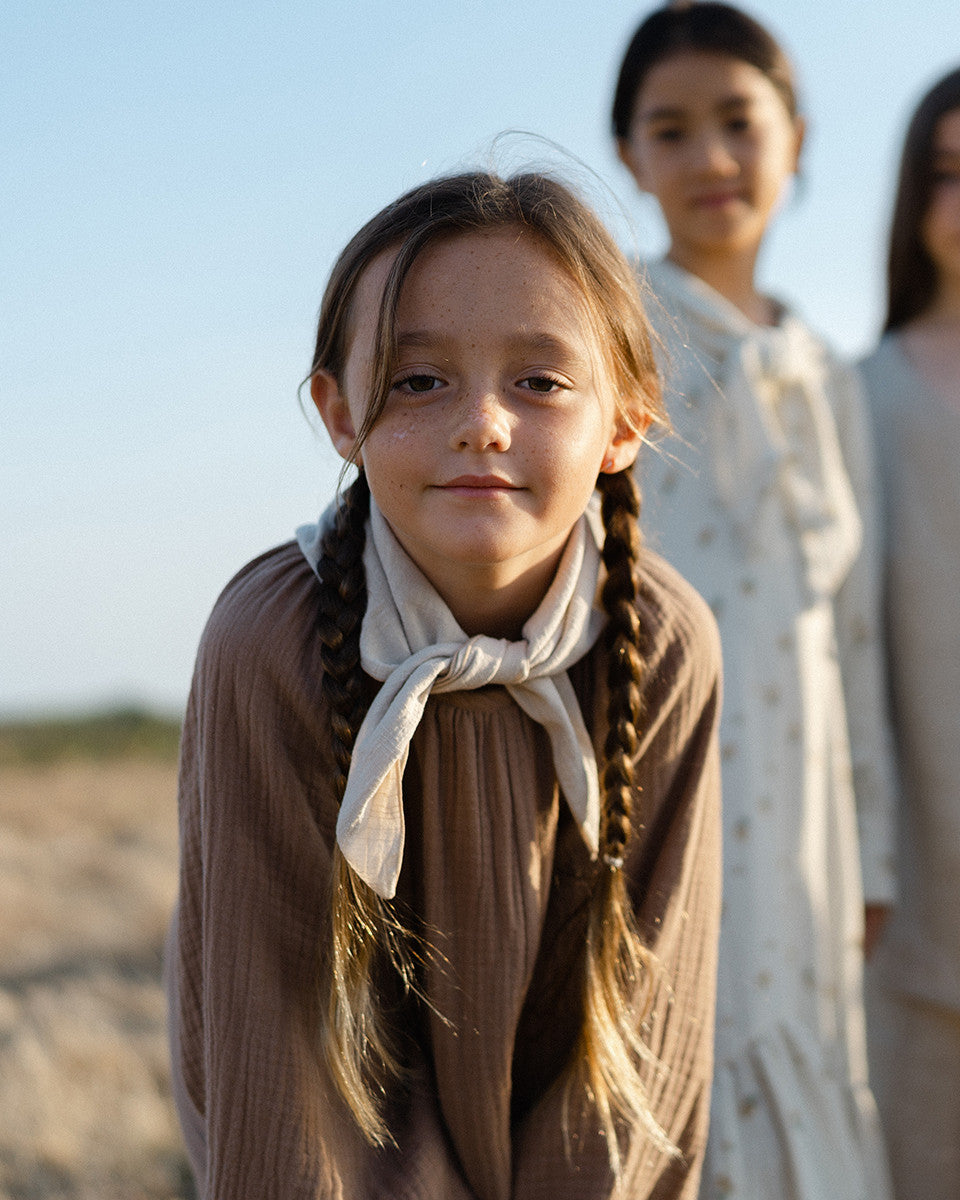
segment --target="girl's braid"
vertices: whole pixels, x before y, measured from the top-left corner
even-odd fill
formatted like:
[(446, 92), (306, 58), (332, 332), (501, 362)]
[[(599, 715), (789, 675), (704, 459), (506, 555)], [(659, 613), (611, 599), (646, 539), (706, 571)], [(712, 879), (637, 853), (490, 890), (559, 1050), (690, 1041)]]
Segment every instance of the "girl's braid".
[(612, 869), (621, 868), (630, 831), (633, 795), (633, 764), (638, 750), (643, 660), (637, 601), (640, 585), (637, 564), (640, 552), (640, 539), (638, 527), (639, 493), (631, 470), (601, 475), (598, 484), (602, 497), (602, 515), (606, 534), (602, 555), (608, 574), (600, 596), (609, 619), (605, 634), (608, 651), (608, 728), (604, 749), (605, 764), (602, 779), (604, 798), (604, 825), (601, 852), (604, 863)]
[(370, 494), (366, 476), (362, 472), (345, 493), (332, 526), (323, 537), (319, 566), (321, 582), (318, 618), (323, 674), (322, 688), (329, 705), (336, 770), (335, 787), (338, 804), (344, 795), (354, 741), (366, 711), (363, 695), (363, 679), (360, 667), (360, 632), (367, 601), (363, 553), (365, 541), (365, 525), (369, 512)]
[[(370, 1144), (382, 1146), (394, 1140), (381, 1111), (389, 1081), (403, 1082), (405, 1075), (377, 981), (380, 962), (391, 963), (406, 990), (415, 990), (413, 965), (407, 946), (408, 935), (389, 902), (381, 899), (352, 869), (339, 849), (335, 847), (331, 874), (330, 942), (321, 960), (327, 1009), (321, 1041), (334, 1082)], [(329, 709), (335, 772), (335, 797), (339, 805), (345, 792), (354, 744), (367, 709), (359, 639), (368, 598), (363, 557), (370, 502), (369, 485), (363, 471), (345, 492), (330, 529), (324, 534), (318, 567), (321, 581), (317, 626), (321, 643), (322, 689)]]
[(623, 868), (630, 833), (634, 790), (634, 765), (638, 751), (644, 640), (636, 604), (640, 593), (639, 493), (631, 469), (598, 478), (605, 537), (602, 555), (608, 573), (600, 596), (609, 620), (604, 634), (608, 657), (608, 729), (604, 747), (603, 818), (600, 851), (602, 867), (589, 904), (583, 995), (584, 1019), (576, 1061), (580, 1070), (569, 1078), (582, 1077), (598, 1111), (607, 1141), (611, 1167), (618, 1174), (622, 1163), (618, 1119), (643, 1129), (653, 1145), (670, 1154), (676, 1152), (653, 1116), (643, 1074), (657, 1064), (643, 1038), (643, 1023), (652, 994), (653, 959), (639, 934)]

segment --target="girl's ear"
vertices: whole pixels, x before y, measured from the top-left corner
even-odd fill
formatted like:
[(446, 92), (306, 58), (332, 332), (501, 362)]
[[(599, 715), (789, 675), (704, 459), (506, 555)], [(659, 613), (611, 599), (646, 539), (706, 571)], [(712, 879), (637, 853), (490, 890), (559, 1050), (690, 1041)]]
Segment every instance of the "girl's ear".
[(806, 123), (803, 117), (798, 116), (794, 118), (794, 135), (795, 139), (794, 150), (793, 173), (798, 175), (800, 168), (800, 164), (806, 133)]
[(601, 473), (614, 474), (631, 466), (636, 458), (652, 419), (649, 414), (643, 412), (635, 426), (618, 416), (612, 437), (607, 447), (601, 466)]
[[(356, 438), (356, 429), (347, 403), (334, 376), (327, 371), (319, 370), (312, 375), (310, 383), (311, 396), (335, 448), (342, 458), (350, 460), (353, 454)], [(354, 460), (359, 467), (363, 463), (358, 454)]]
[(630, 173), (641, 191), (647, 191), (644, 174), (640, 160), (629, 138), (617, 138), (616, 142), (616, 148), (617, 156)]

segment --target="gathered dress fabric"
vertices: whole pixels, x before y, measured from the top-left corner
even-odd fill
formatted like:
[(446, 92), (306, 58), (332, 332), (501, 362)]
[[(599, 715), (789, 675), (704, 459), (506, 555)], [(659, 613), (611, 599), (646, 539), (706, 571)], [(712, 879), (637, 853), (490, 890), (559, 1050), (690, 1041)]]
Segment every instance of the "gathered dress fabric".
[(885, 537), (885, 612), (893, 712), (902, 785), (899, 827), (900, 899), (868, 972), (870, 1067), (889, 1143), (897, 1200), (951, 1200), (960, 1194), (960, 775), (960, 397), (952, 404), (933, 390), (910, 362), (897, 334), (887, 334), (862, 365), (877, 446)]
[(650, 266), (651, 314), (660, 336), (668, 407), (677, 435), (641, 461), (645, 538), (702, 592), (717, 617), (723, 647), (725, 694), (721, 731), (724, 866), (713, 1106), (701, 1197), (715, 1200), (886, 1200), (889, 1184), (876, 1107), (868, 1086), (862, 990), (863, 900), (886, 904), (893, 897), (892, 829), (895, 782), (880, 656), (876, 538), (869, 434), (856, 374), (842, 367), (796, 317), (782, 310), (776, 327), (758, 327), (701, 280), (665, 261)]
[[(168, 948), (167, 976), (175, 1099), (202, 1200), (509, 1200), (591, 1200), (615, 1195), (693, 1200), (698, 1189), (710, 1094), (719, 902), (719, 642), (710, 611), (674, 570), (646, 553), (638, 612), (646, 652), (634, 827), (624, 867), (641, 933), (656, 958), (652, 1000), (642, 1035), (656, 1062), (645, 1068), (653, 1116), (681, 1153), (666, 1154), (641, 1131), (623, 1130), (623, 1177), (615, 1180), (596, 1112), (582, 1087), (566, 1092), (563, 1074), (582, 1021), (581, 980), (587, 901), (603, 867), (559, 789), (549, 734), (502, 685), (430, 694), (410, 742), (401, 780), (405, 838), (395, 902), (430, 942), (418, 982), (429, 1004), (396, 992), (391, 1019), (403, 1037), (410, 1081), (389, 1098), (387, 1120), (396, 1146), (377, 1151), (364, 1140), (330, 1079), (320, 1047), (319, 956), (329, 937), (330, 869), (338, 815), (331, 782), (335, 774), (317, 631), (317, 578), (298, 546), (290, 543), (255, 560), (230, 583), (217, 604), (202, 638), (183, 735), (180, 787), (181, 882)], [(566, 671), (599, 761), (606, 730), (606, 653), (598, 642)], [(382, 684), (366, 677), (371, 702)]]

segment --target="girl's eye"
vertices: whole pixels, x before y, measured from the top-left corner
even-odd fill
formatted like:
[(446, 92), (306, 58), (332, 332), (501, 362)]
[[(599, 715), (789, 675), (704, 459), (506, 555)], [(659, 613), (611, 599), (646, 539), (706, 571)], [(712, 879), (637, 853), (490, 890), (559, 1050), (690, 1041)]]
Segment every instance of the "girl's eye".
[(678, 127), (668, 127), (666, 126), (655, 129), (652, 134), (653, 139), (658, 142), (671, 144), (679, 142), (683, 136), (683, 130)]
[(750, 120), (746, 117), (737, 117), (730, 119), (727, 123), (727, 127), (731, 132), (738, 133), (746, 133), (750, 128)]
[(568, 385), (553, 377), (545, 375), (533, 375), (527, 377), (520, 381), (521, 385), (532, 391), (542, 394), (550, 394), (566, 387)]
[(441, 379), (429, 374), (411, 374), (400, 379), (394, 384), (394, 388), (416, 394), (422, 394), (434, 390), (441, 385)]

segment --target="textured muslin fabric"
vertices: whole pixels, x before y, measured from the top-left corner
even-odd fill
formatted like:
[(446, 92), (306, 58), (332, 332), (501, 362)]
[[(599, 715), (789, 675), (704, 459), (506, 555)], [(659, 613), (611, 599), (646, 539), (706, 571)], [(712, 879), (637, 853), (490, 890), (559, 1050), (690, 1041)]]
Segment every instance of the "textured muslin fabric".
[[(560, 787), (592, 852), (598, 848), (599, 790), (596, 761), (580, 708), (565, 671), (595, 643), (605, 620), (599, 601), (602, 532), (596, 493), (589, 514), (582, 516), (571, 533), (549, 591), (523, 628), (520, 642), (481, 636), (467, 637), (437, 592), (401, 547), (372, 499), (364, 552), (368, 602), (359, 642), (364, 672), (383, 682), (358, 732), (337, 827), (337, 842), (351, 866), (380, 896), (393, 898), (399, 877), (404, 843), (402, 779), (410, 742), (431, 692), (470, 690), (501, 683), (524, 710), (548, 731)], [(297, 540), (315, 572), (318, 568), (321, 524), (298, 529)]]
[(895, 893), (892, 858), (895, 781), (880, 650), (879, 587), (869, 433), (855, 372), (839, 365), (796, 316), (782, 310), (777, 327), (759, 327), (702, 281), (667, 262), (649, 268), (668, 405), (678, 436), (642, 463), (644, 537), (704, 594), (720, 625), (725, 677), (721, 740), (724, 804), (724, 896), (718, 984), (716, 1061), (710, 1136), (701, 1195), (706, 1200), (884, 1200), (890, 1194), (881, 1135), (867, 1076), (862, 991), (863, 899), (887, 903)]
[[(640, 1130), (624, 1131), (623, 1191), (612, 1176), (597, 1114), (580, 1086), (568, 1098), (561, 1078), (579, 1031), (586, 903), (601, 871), (559, 791), (548, 734), (501, 686), (430, 695), (411, 741), (402, 785), (407, 834), (396, 903), (432, 940), (419, 981), (428, 1003), (396, 995), (395, 1024), (404, 1036), (411, 1077), (386, 1114), (397, 1148), (377, 1152), (363, 1140), (329, 1079), (319, 1047), (318, 957), (328, 938), (328, 892), (337, 814), (332, 788), (334, 768), (316, 628), (317, 579), (295, 544), (264, 554), (237, 576), (217, 603), (201, 642), (183, 735), (180, 787), (181, 881), (167, 964), (175, 1095), (202, 1200), (535, 1200), (589, 1200), (624, 1195), (634, 1200), (694, 1200), (708, 1115), (719, 898), (718, 642), (715, 625), (699, 597), (657, 556), (645, 555), (638, 612), (646, 657), (634, 827), (624, 867), (642, 934), (656, 957), (652, 1001), (642, 1034), (659, 1065), (645, 1068), (653, 1115), (681, 1151), (680, 1159), (663, 1154)], [(605, 738), (606, 655), (598, 644), (568, 671), (595, 748)], [(380, 685), (366, 679), (371, 700)]]
[(888, 333), (862, 365), (877, 446), (885, 531), (885, 614), (893, 709), (902, 785), (899, 827), (900, 897), (869, 968), (868, 1008), (871, 1067), (888, 1138), (897, 1200), (945, 1200), (960, 1195), (960, 823), (960, 453), (960, 392), (951, 399), (935, 392), (909, 360), (898, 335)]
[[(831, 383), (819, 346), (801, 322), (786, 312), (777, 327), (758, 327), (696, 278), (663, 261), (650, 269), (651, 283), (668, 305), (669, 314), (678, 318), (677, 330), (681, 339), (693, 335), (683, 348), (698, 354), (702, 385), (711, 377), (715, 394), (703, 406), (700, 439), (711, 453), (710, 473), (700, 476), (703, 487), (712, 488), (715, 507), (723, 508), (748, 556), (763, 556), (765, 527), (757, 518), (773, 503), (799, 549), (803, 582), (811, 598), (833, 597), (861, 549), (862, 526), (841, 449), (829, 391)], [(722, 384), (712, 372), (711, 365), (722, 365)]]

